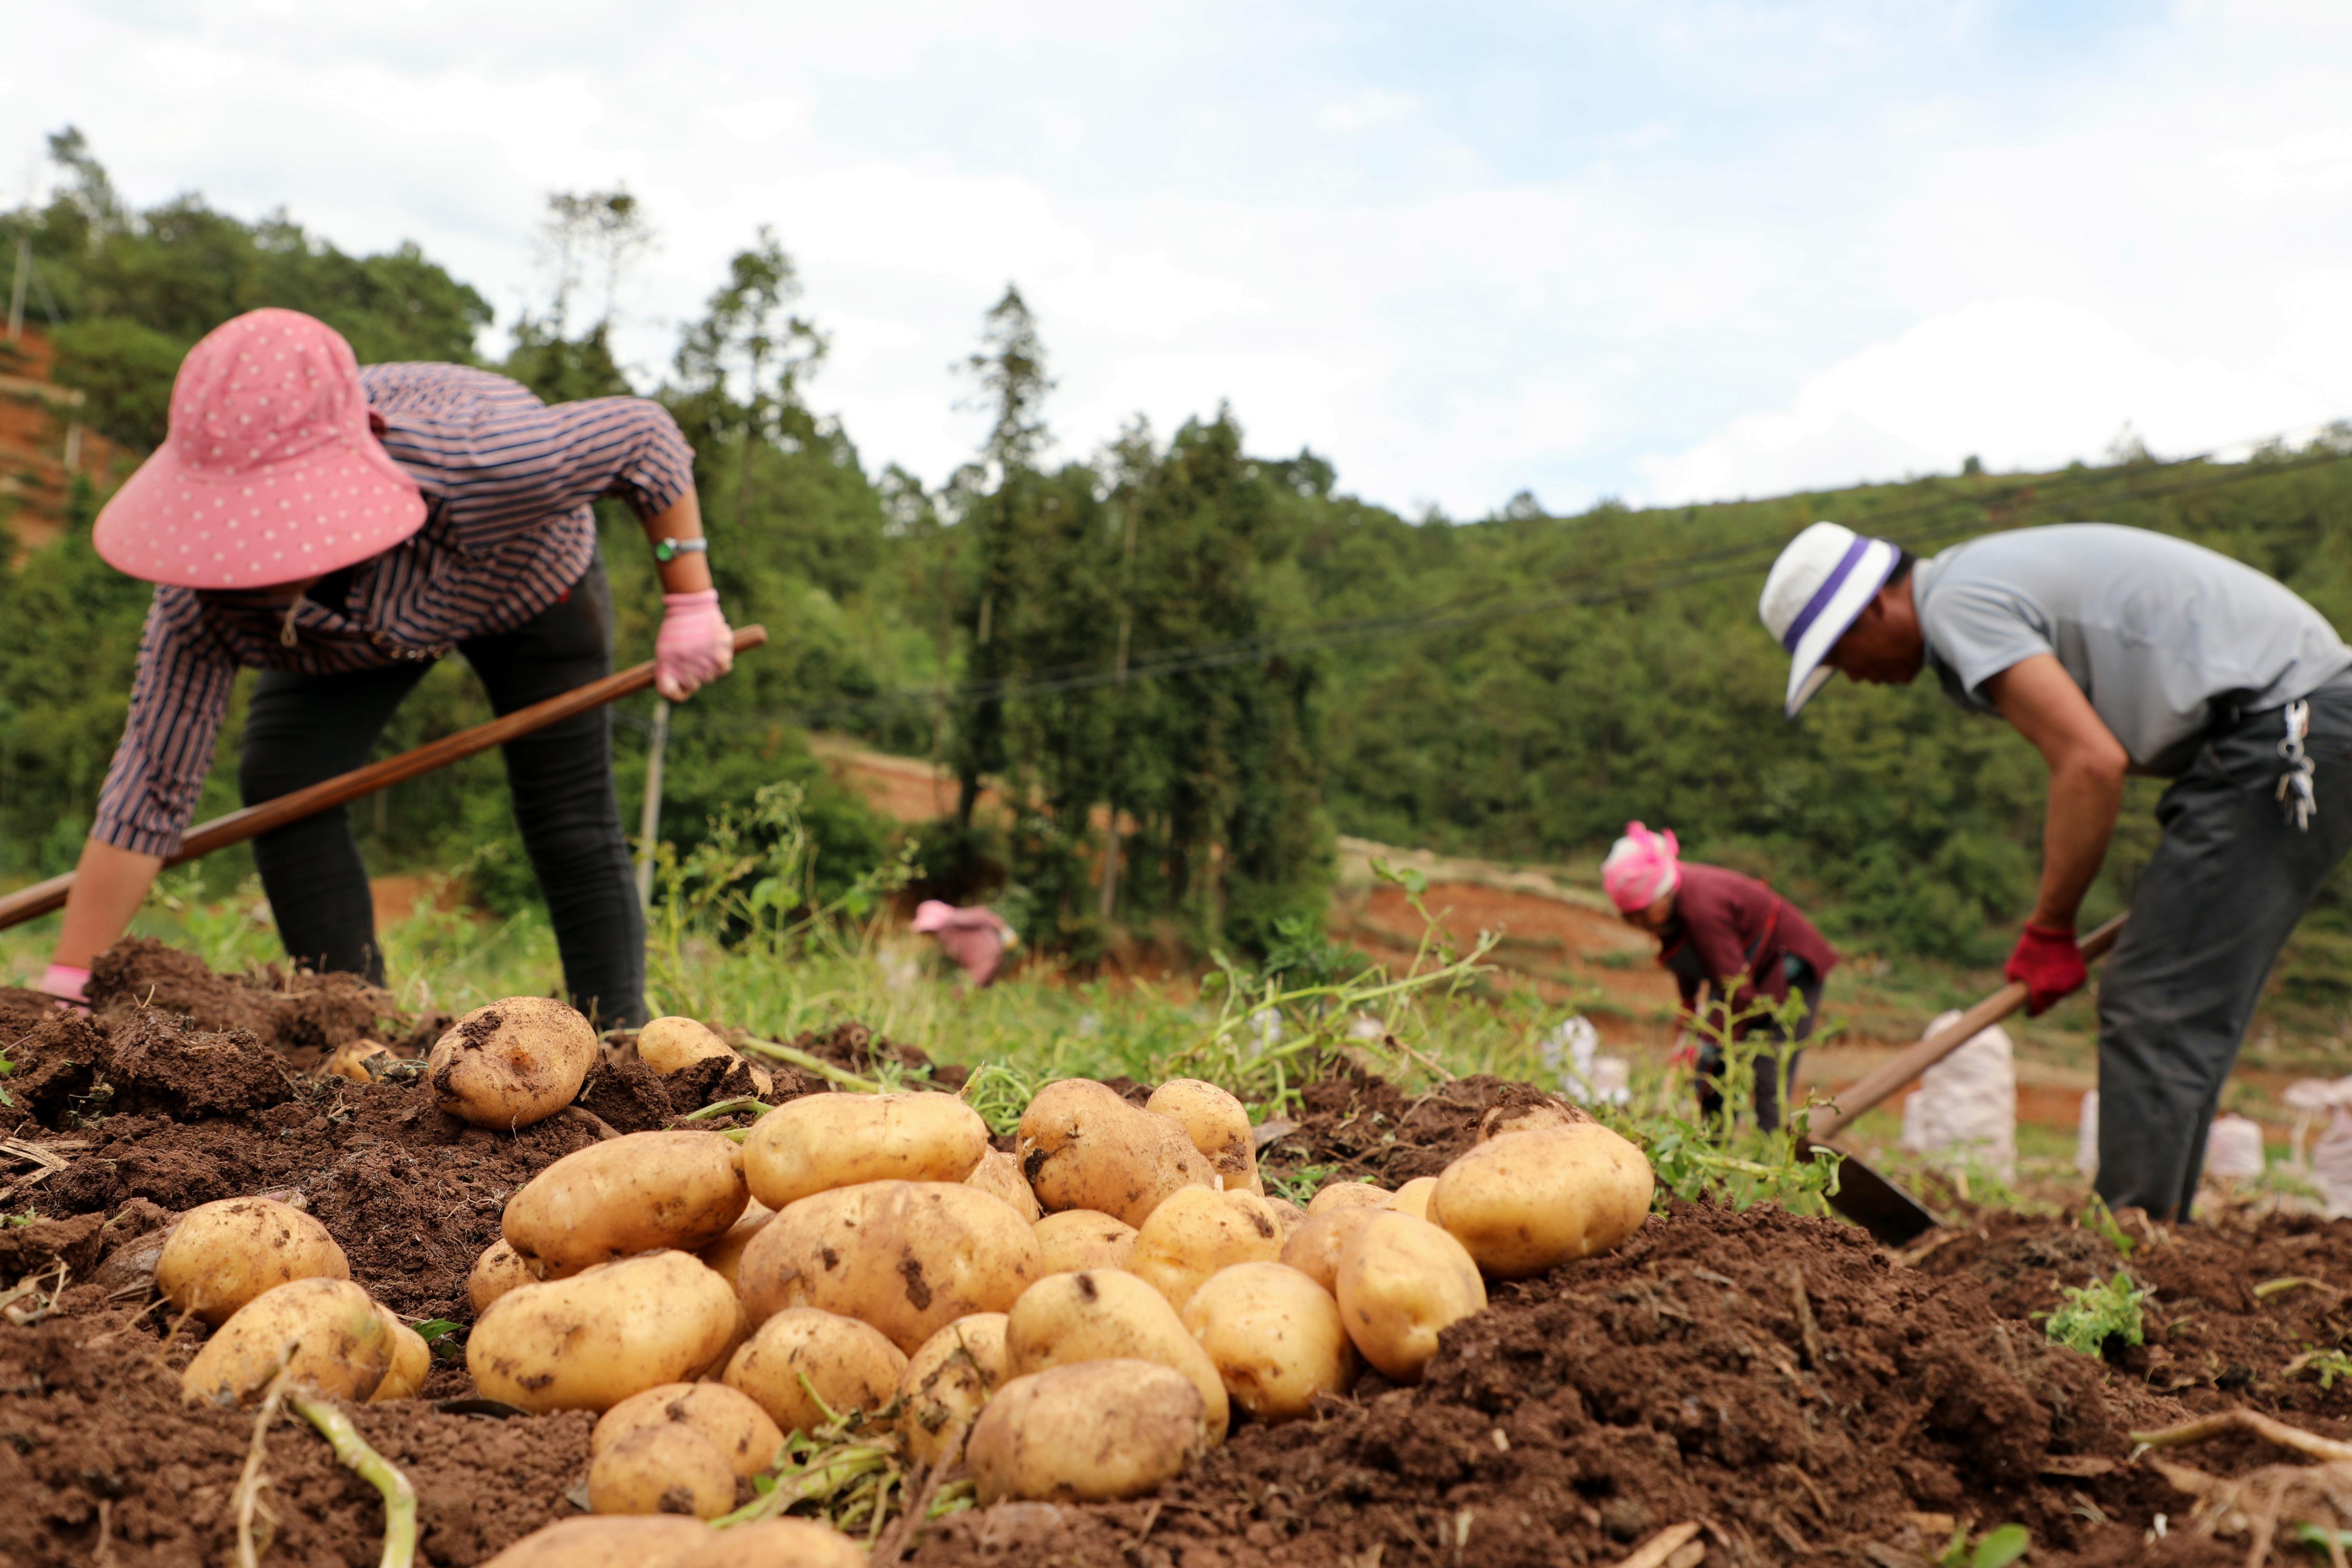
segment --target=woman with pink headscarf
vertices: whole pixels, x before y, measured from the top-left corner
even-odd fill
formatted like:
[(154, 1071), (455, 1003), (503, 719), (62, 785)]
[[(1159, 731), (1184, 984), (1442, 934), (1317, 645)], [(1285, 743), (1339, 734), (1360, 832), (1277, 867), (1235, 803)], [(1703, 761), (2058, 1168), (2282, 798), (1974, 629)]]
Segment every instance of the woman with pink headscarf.
[(965, 971), (977, 987), (985, 987), (1000, 975), (1008, 951), (1019, 942), (1017, 934), (1010, 924), (986, 907), (958, 908), (937, 899), (921, 901), (910, 924), (913, 932), (936, 936), (943, 954)]
[[(1636, 820), (1613, 845), (1601, 868), (1604, 889), (1624, 920), (1655, 934), (1662, 944), (1658, 962), (1676, 978), (1685, 1021), (1713, 1034), (1696, 1054), (1701, 1113), (1715, 1116), (1723, 1109), (1718, 1086), (1725, 1064), (1719, 1037), (1728, 1019), (1733, 1036), (1801, 1042), (1809, 1037), (1818, 1016), (1825, 980), (1840, 956), (1803, 915), (1760, 880), (1720, 868), (1681, 860), (1675, 835), (1654, 833)], [(1759, 1127), (1777, 1130), (1801, 1051), (1789, 1053), (1786, 1082), (1765, 1062), (1759, 1062), (1754, 1109)], [(1790, 1033), (1760, 1010), (1783, 1005), (1793, 990), (1804, 1002), (1804, 1015)]]

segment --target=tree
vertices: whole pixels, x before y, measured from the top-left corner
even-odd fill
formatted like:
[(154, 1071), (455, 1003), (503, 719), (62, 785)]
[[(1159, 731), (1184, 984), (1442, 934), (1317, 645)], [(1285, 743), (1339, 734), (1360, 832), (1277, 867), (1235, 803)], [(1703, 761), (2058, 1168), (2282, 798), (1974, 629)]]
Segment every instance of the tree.
[(800, 384), (823, 360), (828, 342), (812, 323), (790, 309), (803, 291), (793, 264), (770, 228), (761, 226), (756, 246), (731, 258), (727, 282), (711, 296), (704, 319), (688, 330), (675, 361), (685, 384), (683, 399), (700, 428), (730, 434), (739, 447), (733, 519), (740, 531), (749, 512), (753, 490), (752, 452), (761, 444), (800, 438), (786, 427), (791, 414), (806, 412), (800, 401)]

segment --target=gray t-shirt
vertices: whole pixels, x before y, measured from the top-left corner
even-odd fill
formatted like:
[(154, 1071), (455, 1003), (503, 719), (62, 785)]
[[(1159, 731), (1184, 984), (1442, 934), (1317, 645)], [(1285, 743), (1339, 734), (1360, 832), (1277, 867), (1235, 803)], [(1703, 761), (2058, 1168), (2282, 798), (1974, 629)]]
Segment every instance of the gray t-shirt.
[(2319, 612), (2275, 580), (2227, 556), (2167, 535), (2118, 525), (2078, 522), (1991, 534), (1952, 548), (1914, 567), (1914, 595), (1930, 659), (1949, 697), (1972, 710), (1994, 712), (1982, 683), (2031, 656), (2053, 653), (2126, 750), (2135, 772), (2169, 777), (2186, 770), (2220, 703), (2255, 711), (2292, 702), (2352, 667), (2352, 652)]

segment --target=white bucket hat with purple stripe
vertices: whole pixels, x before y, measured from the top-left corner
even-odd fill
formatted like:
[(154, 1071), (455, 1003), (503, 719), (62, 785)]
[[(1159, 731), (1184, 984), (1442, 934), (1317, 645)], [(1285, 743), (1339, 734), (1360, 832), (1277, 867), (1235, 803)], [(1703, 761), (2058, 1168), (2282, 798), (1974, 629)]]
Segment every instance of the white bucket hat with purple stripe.
[(1793, 658), (1784, 711), (1790, 720), (1835, 672), (1822, 662), (1892, 574), (1900, 557), (1898, 547), (1888, 542), (1862, 535), (1833, 522), (1819, 521), (1803, 530), (1784, 549), (1769, 573), (1758, 606), (1762, 623)]

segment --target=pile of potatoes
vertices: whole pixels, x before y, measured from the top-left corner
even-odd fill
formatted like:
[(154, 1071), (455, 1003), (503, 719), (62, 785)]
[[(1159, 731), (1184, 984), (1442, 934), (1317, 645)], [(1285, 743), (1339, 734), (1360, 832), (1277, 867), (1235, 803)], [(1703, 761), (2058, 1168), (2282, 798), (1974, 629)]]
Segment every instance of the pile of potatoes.
[[(1443, 1171), (1392, 1192), (1356, 1182), (1324, 1186), (1303, 1210), (1265, 1191), (1245, 1108), (1213, 1084), (1173, 1079), (1138, 1110), (1103, 1083), (1069, 1079), (1039, 1089), (1005, 1152), (971, 1107), (948, 1093), (814, 1093), (768, 1110), (748, 1131), (675, 1131), (614, 1136), (554, 1162), (513, 1194), (467, 1285), (477, 1316), (465, 1353), (479, 1394), (529, 1411), (596, 1411), (586, 1496), (593, 1513), (520, 1542), (499, 1563), (591, 1563), (608, 1538), (614, 1561), (833, 1563), (832, 1556), (695, 1556), (748, 1531), (704, 1530), (778, 1463), (788, 1436), (840, 1423), (927, 1466), (963, 1462), (981, 1500), (1102, 1500), (1137, 1495), (1179, 1474), (1244, 1415), (1269, 1425), (1299, 1418), (1371, 1367), (1394, 1384), (1417, 1382), (1446, 1327), (1485, 1307), (1487, 1279), (1520, 1278), (1622, 1245), (1649, 1212), (1653, 1173), (1638, 1148), (1565, 1108), (1542, 1106), (1488, 1120), (1479, 1143)], [(186, 1374), (190, 1396), (250, 1401), (293, 1346), (299, 1375), (352, 1400), (414, 1394), (430, 1363), (422, 1341), (350, 1282), (341, 1250), (310, 1216), (263, 1198), (192, 1211), (158, 1265), (165, 1294), (220, 1326)], [(558, 1004), (520, 997), (468, 1014), (433, 1050), (426, 1078), (443, 1106), (479, 1126), (519, 1128), (568, 1105), (599, 1047), (586, 1022)], [(691, 1019), (648, 1025), (639, 1053), (675, 1071), (727, 1047)]]

